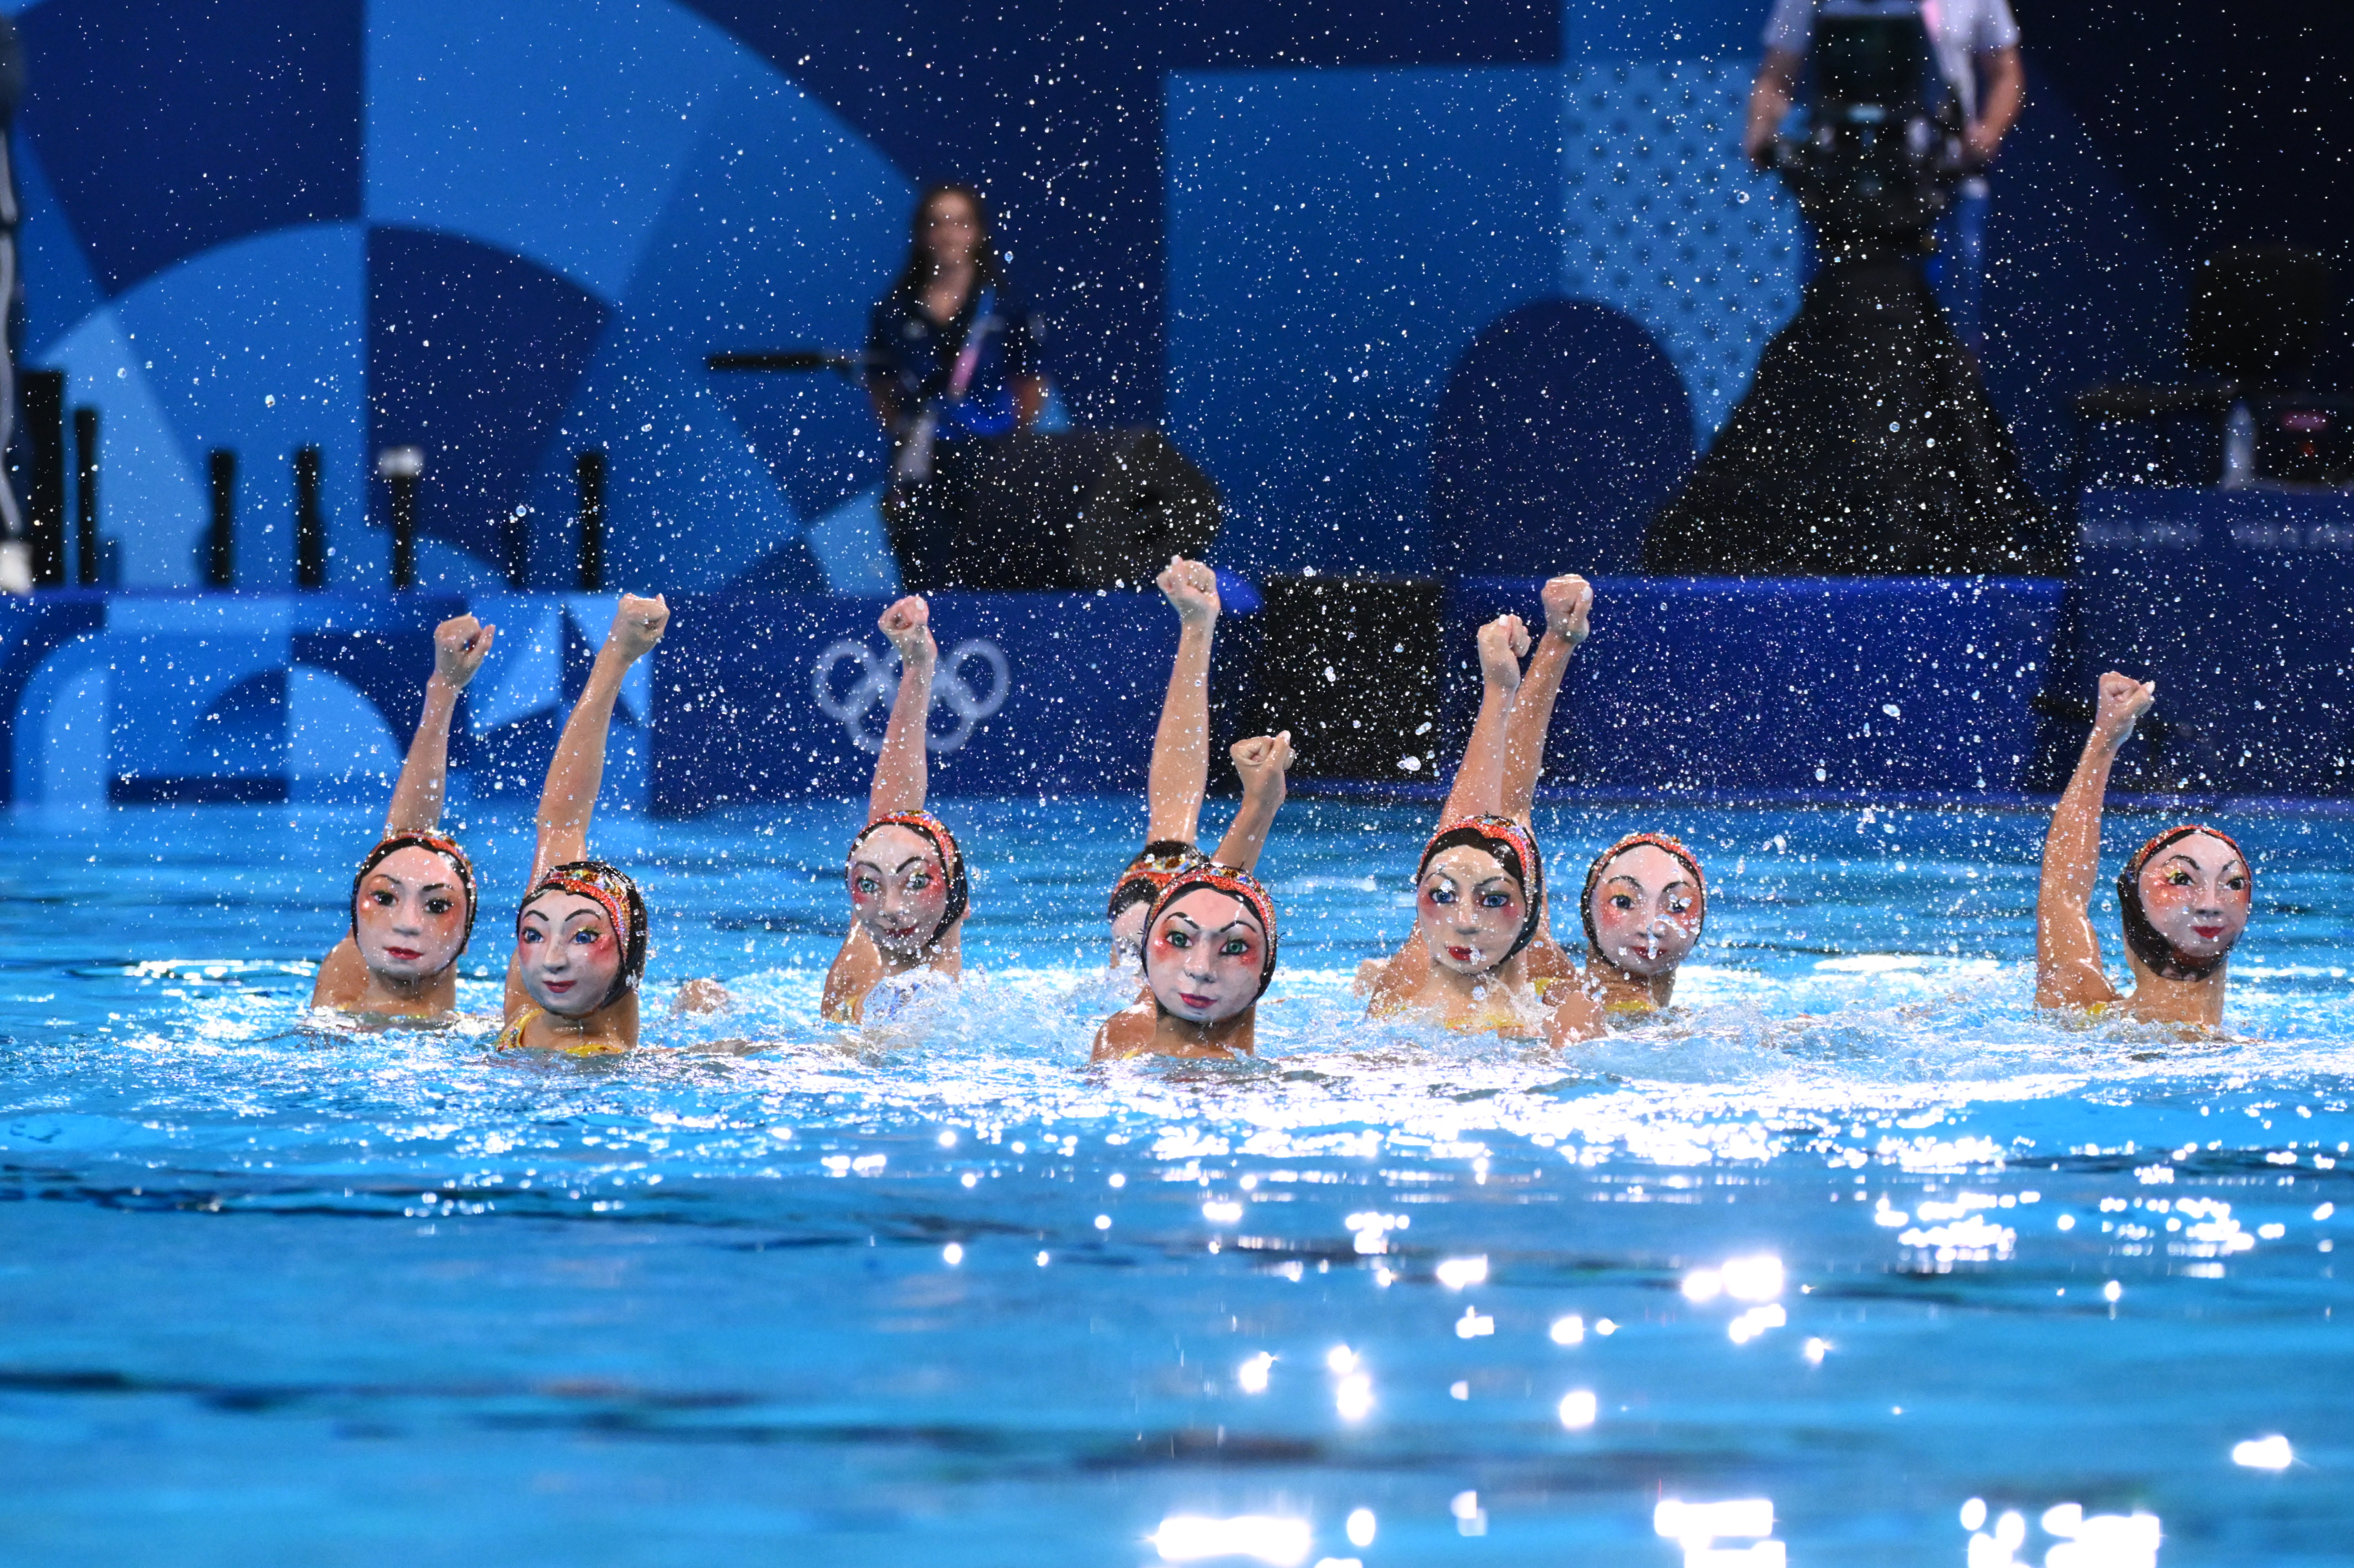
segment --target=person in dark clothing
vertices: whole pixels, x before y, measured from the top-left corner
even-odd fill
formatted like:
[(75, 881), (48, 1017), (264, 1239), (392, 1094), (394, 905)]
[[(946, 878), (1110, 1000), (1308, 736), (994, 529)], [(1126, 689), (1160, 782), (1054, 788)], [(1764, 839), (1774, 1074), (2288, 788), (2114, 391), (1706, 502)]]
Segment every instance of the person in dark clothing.
[(1668, 574), (1787, 575), (1973, 575), (2026, 571), (2021, 539), (2033, 536), (2044, 515), (2005, 425), (1914, 258), (1856, 258), (1831, 260), (1806, 287), (1801, 312), (1766, 348), (1752, 385), (1681, 492), (1653, 521), (1644, 541), (1644, 570)]
[(1956, 187), (1989, 157), (2017, 104), (2001, 91), (1977, 120), (1943, 60), (1952, 51), (1928, 24), (1946, 11), (1903, 0), (1785, 0), (1809, 17), (1816, 48), (1808, 134), (1766, 142), (1761, 130), (1787, 101), (1798, 56), (1778, 44), (1762, 73), (1749, 138), (1753, 154), (1770, 153), (1815, 232), (1820, 268), (1806, 284), (1800, 313), (1766, 348), (1752, 385), (1680, 493), (1653, 519), (1643, 545), (1646, 571), (1680, 574), (1973, 575), (2028, 570), (2027, 542), (2045, 533), (2045, 508), (2026, 481), (2015, 445), (1923, 269)]
[(864, 361), (866, 385), (876, 415), (895, 446), (884, 511), (889, 538), (909, 592), (948, 586), (957, 524), (970, 505), (982, 443), (1014, 433), (1037, 419), (1045, 397), (1034, 316), (1008, 287), (981, 192), (967, 185), (943, 184), (928, 187), (916, 207), (907, 260), (886, 295), (873, 308)]

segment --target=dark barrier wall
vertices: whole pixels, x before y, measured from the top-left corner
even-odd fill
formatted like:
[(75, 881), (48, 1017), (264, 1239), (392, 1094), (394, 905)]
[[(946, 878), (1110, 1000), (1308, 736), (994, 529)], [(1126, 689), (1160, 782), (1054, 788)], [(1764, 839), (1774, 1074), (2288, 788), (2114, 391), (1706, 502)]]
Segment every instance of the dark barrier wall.
[[(1549, 746), (1548, 789), (1622, 798), (2018, 800), (2056, 788), (2083, 740), (2096, 675), (2112, 666), (2158, 682), (2157, 718), (2126, 751), (2118, 789), (2147, 794), (2347, 797), (2354, 766), (2354, 664), (2343, 630), (2354, 617), (2354, 503), (2333, 496), (2146, 491), (2093, 495), (2083, 565), (2072, 588), (2050, 579), (1599, 579), (1592, 637), (1574, 659)], [(0, 802), (78, 806), (163, 800), (346, 800), (381, 808), (415, 722), (435, 622), (464, 609), (500, 628), (493, 655), (464, 696), (451, 747), (458, 798), (532, 797), (614, 611), (610, 595), (111, 594), (71, 589), (0, 605)], [(675, 598), (672, 634), (623, 683), (606, 779), (608, 804), (687, 815), (734, 805), (864, 795), (897, 677), (875, 622), (883, 599), (737, 593)], [(1478, 695), (1472, 637), (1479, 622), (1506, 609), (1537, 621), (1538, 580), (1483, 578), (1452, 590), (1398, 584), (1366, 604), (1322, 609), (1293, 582), (1250, 611), (1232, 594), (1213, 663), (1214, 788), (1232, 787), (1223, 748), (1247, 726), (1295, 729), (1299, 788), (1427, 795), (1444, 792)], [(933, 789), (942, 795), (1140, 794), (1176, 629), (1155, 594), (941, 594), (932, 603), (942, 662), (930, 724)]]
[(2228, 493), (2150, 490), (2094, 491), (2085, 495), (2083, 546), (2068, 594), (2032, 788), (2058, 789), (2084, 742), (2100, 673), (2112, 668), (2158, 683), (2157, 704), (2119, 760), (2118, 788), (2159, 792), (2341, 796), (2354, 792), (2354, 495), (2247, 491)]
[[(669, 815), (757, 802), (865, 794), (899, 676), (896, 660), (875, 625), (886, 599), (745, 594), (673, 599), (673, 630), (661, 649), (655, 681), (652, 805)], [(1176, 620), (1157, 594), (942, 593), (928, 598), (939, 659), (929, 725), (930, 789), (940, 795), (1141, 792), (1176, 641)], [(1224, 753), (1252, 698), (1253, 617), (1223, 616), (1212, 664), (1213, 788), (1233, 784)]]
[[(1592, 636), (1571, 662), (1549, 746), (1545, 783), (1585, 791), (1762, 799), (1899, 795), (1967, 797), (2007, 796), (2019, 789), (2035, 748), (2034, 695), (2041, 690), (2062, 588), (2048, 579), (1597, 579)], [(1507, 609), (1541, 627), (1538, 582), (1484, 579), (1462, 585), (1452, 617), (1454, 647), (1468, 652), (1472, 628)], [(1456, 674), (1456, 733), (1464, 732), (1478, 694), (1475, 672)]]

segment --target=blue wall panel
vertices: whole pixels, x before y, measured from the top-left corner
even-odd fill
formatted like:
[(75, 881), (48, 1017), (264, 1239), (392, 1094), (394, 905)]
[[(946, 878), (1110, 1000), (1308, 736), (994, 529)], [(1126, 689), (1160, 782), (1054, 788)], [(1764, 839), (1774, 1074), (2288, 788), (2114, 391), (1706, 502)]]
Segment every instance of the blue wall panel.
[[(426, 450), (426, 478), (420, 486), (419, 529), (470, 553), (502, 576), (506, 570), (509, 526), (526, 502), (532, 480), (557, 440), (559, 423), (611, 317), (607, 305), (576, 283), (521, 256), (493, 250), (465, 238), (378, 226), (366, 238), (368, 450), (415, 443)], [(376, 521), (387, 517), (388, 493), (372, 485)]]
[(51, 0), (25, 13), (17, 23), (32, 64), (32, 85), (21, 120), (108, 292), (116, 292), (213, 246), (289, 225), (354, 220), (360, 216), (362, 0), (235, 0), (234, 4), (195, 5), (177, 0)]
[(717, 107), (746, 74), (766, 74), (762, 65), (705, 21), (677, 5), (614, 0), (514, 0), (493, 7), (462, 0), (373, 0), (368, 16), (366, 214), (372, 221), (454, 233), (536, 261), (610, 303), (620, 302), (642, 249)]
[[(1601, 301), (1644, 324), (1682, 371), (1698, 435), (1711, 432), (1787, 303), (1795, 263), (1788, 206), (1731, 152), (1764, 5), (1728, 0), (1608, 6), (1593, 0), (1303, 0), (1158, 10), (1087, 0), (1016, 16), (900, 0), (832, 10), (733, 0), (331, 0), (199, 5), (171, 0), (49, 0), (20, 6), (35, 80), (23, 119), (29, 344), (106, 416), (106, 519), (133, 584), (187, 586), (203, 515), (202, 449), (239, 442), (255, 504), (282, 513), (284, 454), (298, 440), (326, 445), (337, 580), (381, 580), (384, 531), (369, 527), (369, 387), (337, 369), (370, 334), (337, 335), (345, 269), (302, 258), (300, 236), (385, 229), (463, 240), (567, 281), (533, 313), (506, 296), (463, 355), (528, 380), (469, 455), (450, 457), (424, 559), (431, 576), (472, 582), (496, 571), (482, 537), (501, 508), (533, 506), (533, 580), (564, 582), (571, 561), (570, 451), (593, 440), (613, 446), (616, 564), (701, 588), (721, 585), (876, 482), (880, 446), (849, 387), (704, 377), (699, 356), (723, 342), (850, 344), (903, 243), (906, 198), (917, 179), (963, 174), (989, 184), (1022, 281), (1057, 327), (1047, 352), (1081, 418), (1125, 421), (1161, 414), (1223, 482), (1235, 514), (1225, 554), (1247, 568), (1424, 570), (1430, 410), (1449, 367), (1479, 330), (1516, 306), (1561, 293)], [(2066, 394), (2091, 378), (2169, 370), (2181, 325), (2179, 260), (2147, 211), (2184, 207), (2154, 174), (2203, 153), (2191, 118), (2153, 120), (2125, 162), (2104, 158), (2063, 100), (2085, 79), (2084, 0), (2066, 0), (2071, 79), (2035, 75), (2029, 115), (1997, 171), (1987, 372), (2039, 480), (2054, 489)], [(384, 362), (377, 412), (445, 389), (419, 366)], [(2241, 184), (2272, 189), (2316, 156), (2300, 142)], [(2135, 57), (2176, 58), (2207, 24), (2171, 23)], [(291, 371), (342, 401), (285, 404), (269, 385)], [(262, 268), (284, 268), (285, 321), (260, 317)], [(577, 384), (514, 348), (561, 340)], [(2245, 193), (2224, 180), (2206, 206), (2248, 226)], [(2290, 228), (2335, 233), (2321, 187)], [(578, 350), (586, 298), (610, 313), (590, 350)], [(280, 572), (275, 533), (253, 543), (258, 570)]]
[[(178, 439), (186, 470), (202, 487), (209, 449), (231, 449), (239, 455), (237, 581), (247, 588), (292, 588), (293, 450), (305, 443), (323, 446), (323, 503), (331, 537), (345, 540), (361, 532), (365, 456), (359, 414), (364, 387), (361, 236), (356, 225), (340, 224), (288, 228), (220, 245), (151, 277), (117, 300), (113, 312), (156, 406)], [(143, 535), (133, 580), (145, 586), (192, 586), (203, 580), (202, 547), (208, 504), (201, 487), (194, 514), (180, 514), (176, 540), (161, 540), (143, 516), (124, 516), (126, 498), (102, 488), (116, 526), (133, 525)], [(105, 429), (110, 451), (120, 450), (130, 431)]]
[(1171, 285), (1169, 390), (1171, 430), (1222, 485), (1235, 533), (1221, 558), (1246, 572), (1320, 567), (1416, 575), (1430, 569), (1426, 518), (1431, 417), (1448, 367), (1490, 320), (1553, 291), (1558, 271), (1559, 73), (1546, 69), (1434, 69), (1189, 75), (1170, 82), (1168, 132)]

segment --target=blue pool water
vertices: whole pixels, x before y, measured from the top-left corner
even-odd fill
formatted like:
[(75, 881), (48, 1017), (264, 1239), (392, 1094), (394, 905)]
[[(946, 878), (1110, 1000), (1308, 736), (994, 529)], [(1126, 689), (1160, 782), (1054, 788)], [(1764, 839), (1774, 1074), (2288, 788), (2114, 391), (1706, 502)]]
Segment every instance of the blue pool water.
[[(331, 942), (369, 816), (343, 810), (136, 810), (0, 827), (0, 1560), (14, 1564), (1151, 1564), (1201, 1544), (1257, 1548), (1229, 1563), (2091, 1564), (2197, 1564), (2341, 1562), (2354, 1530), (2348, 1339), (2334, 1319), (2354, 1006), (2348, 827), (2322, 819), (2233, 821), (2259, 861), (2259, 916), (2235, 966), (2229, 1039), (2186, 1042), (2126, 1025), (2057, 1028), (2029, 1007), (2035, 817), (1994, 813), (1673, 811), (1712, 862), (1712, 924), (1674, 1015), (1567, 1056), (1363, 1022), (1347, 977), (1405, 928), (1405, 874), (1427, 810), (1296, 801), (1268, 854), (1288, 936), (1256, 1065), (1088, 1068), (1092, 1022), (1119, 1000), (1097, 976), (1102, 889), (1141, 827), (1132, 801), (952, 806), (976, 860), (970, 983), (864, 1040), (814, 1024), (852, 808), (599, 828), (598, 848), (641, 869), (657, 913), (653, 988), (715, 972), (740, 994), (733, 1017), (651, 1028), (652, 1050), (620, 1064), (520, 1065), (484, 1056), (490, 1028), (358, 1034), (306, 1022), (307, 967)], [(526, 847), (520, 813), (470, 823), (492, 892), (463, 1000), (487, 1016)], [(1659, 1504), (1769, 1500), (1771, 1536), (1669, 1537)], [(1564, 810), (1539, 821), (1564, 879), (1634, 815)], [(2286, 1469), (2235, 1464), (2234, 1446), (2281, 1435)], [(2152, 824), (2116, 820), (2109, 863)]]

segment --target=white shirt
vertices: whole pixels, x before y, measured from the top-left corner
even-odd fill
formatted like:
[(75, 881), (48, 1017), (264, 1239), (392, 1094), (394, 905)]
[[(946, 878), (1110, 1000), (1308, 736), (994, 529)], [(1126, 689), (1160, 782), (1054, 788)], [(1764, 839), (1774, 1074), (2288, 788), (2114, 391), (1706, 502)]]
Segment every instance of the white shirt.
[[(2019, 45), (2020, 32), (2008, 0), (1921, 0), (1921, 14), (1942, 74), (1956, 90), (1966, 116), (1974, 122), (1978, 113), (1976, 77), (1970, 64), (1974, 57)], [(1766, 48), (1804, 56), (1809, 46), (1817, 0), (1777, 0), (1763, 35)]]

